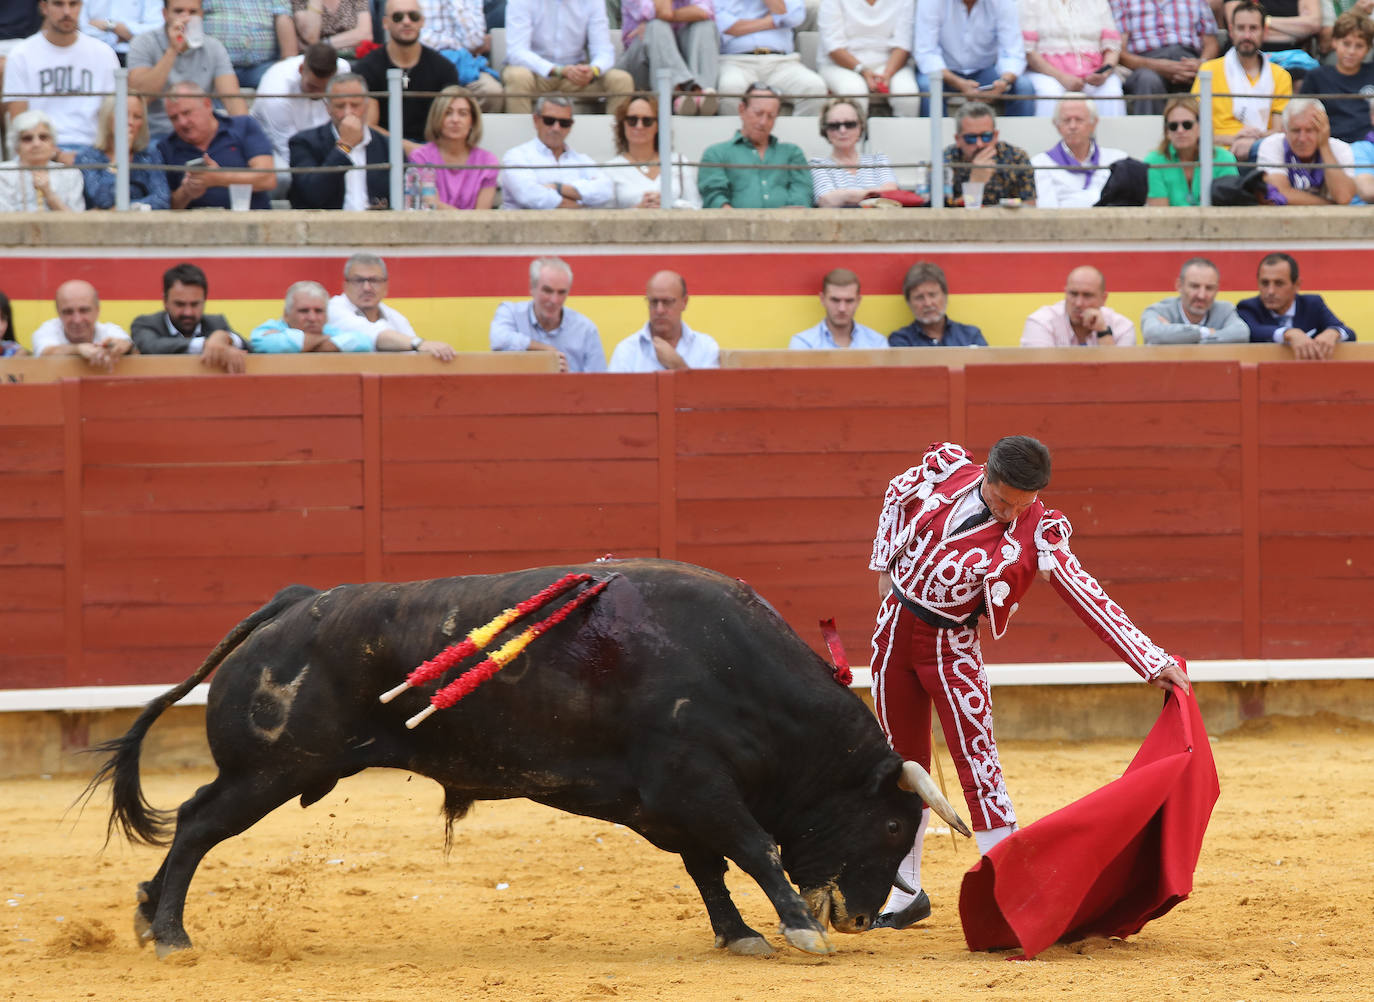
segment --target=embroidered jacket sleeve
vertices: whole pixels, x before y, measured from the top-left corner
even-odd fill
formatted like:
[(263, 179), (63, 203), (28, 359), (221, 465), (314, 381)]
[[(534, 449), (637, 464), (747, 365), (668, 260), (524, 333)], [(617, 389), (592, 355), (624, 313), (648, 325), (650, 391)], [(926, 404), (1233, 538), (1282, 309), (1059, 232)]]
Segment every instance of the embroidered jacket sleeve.
[(1084, 569), (1067, 544), (1073, 529), (1066, 516), (1057, 510), (1048, 510), (1042, 517), (1035, 534), (1040, 570), (1049, 573), (1051, 584), (1070, 608), (1124, 661), (1146, 680), (1153, 680), (1167, 667), (1176, 663), (1173, 657), (1157, 645), (1134, 624), (1123, 610), (1109, 597), (1096, 579)]
[(894, 478), (888, 485), (879, 519), (869, 566), (871, 570), (883, 572), (887, 571), (899, 547), (899, 539), (911, 518), (912, 512), (918, 510), (917, 501), (924, 503), (936, 485), (944, 480), (956, 469), (971, 462), (963, 448), (953, 443), (933, 443), (926, 452), (920, 465), (911, 468)]

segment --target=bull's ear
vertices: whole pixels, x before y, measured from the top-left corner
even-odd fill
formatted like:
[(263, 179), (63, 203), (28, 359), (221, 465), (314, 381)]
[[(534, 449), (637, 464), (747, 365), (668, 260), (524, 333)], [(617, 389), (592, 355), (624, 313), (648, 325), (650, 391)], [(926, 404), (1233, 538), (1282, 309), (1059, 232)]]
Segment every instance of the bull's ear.
[(894, 753), (889, 753), (874, 769), (866, 792), (870, 796), (877, 797), (898, 784), (903, 764), (902, 759)]

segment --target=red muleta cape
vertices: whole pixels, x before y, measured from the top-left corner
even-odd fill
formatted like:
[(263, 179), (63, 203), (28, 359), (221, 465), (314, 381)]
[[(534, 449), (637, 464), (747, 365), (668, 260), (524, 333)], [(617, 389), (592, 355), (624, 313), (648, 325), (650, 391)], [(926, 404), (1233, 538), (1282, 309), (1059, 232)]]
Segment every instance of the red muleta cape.
[(1021, 947), (1027, 960), (1057, 941), (1073, 941), (1091, 936), (1124, 937), (1138, 932), (1149, 921), (1166, 913), (1189, 895), (1206, 827), (1219, 793), (1219, 783), (1205, 728), (1192, 694), (1167, 694), (1161, 714), (1131, 764), (1119, 779), (1017, 832), (997, 845), (964, 876), (958, 906), (968, 948), (973, 951)]

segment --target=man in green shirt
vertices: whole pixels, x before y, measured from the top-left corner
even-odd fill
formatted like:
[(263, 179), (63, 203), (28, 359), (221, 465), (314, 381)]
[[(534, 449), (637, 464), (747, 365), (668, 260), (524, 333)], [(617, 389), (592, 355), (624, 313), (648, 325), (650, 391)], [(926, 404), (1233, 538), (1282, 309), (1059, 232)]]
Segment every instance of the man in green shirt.
[[(732, 139), (709, 146), (702, 155), (703, 166), (699, 169), (698, 184), (705, 208), (760, 208), (811, 207), (812, 187), (809, 167), (803, 151), (795, 144), (780, 142), (771, 134), (780, 110), (780, 97), (772, 88), (761, 84), (752, 84), (746, 92), (739, 107), (740, 128)], [(758, 165), (784, 165), (793, 169), (761, 170)]]

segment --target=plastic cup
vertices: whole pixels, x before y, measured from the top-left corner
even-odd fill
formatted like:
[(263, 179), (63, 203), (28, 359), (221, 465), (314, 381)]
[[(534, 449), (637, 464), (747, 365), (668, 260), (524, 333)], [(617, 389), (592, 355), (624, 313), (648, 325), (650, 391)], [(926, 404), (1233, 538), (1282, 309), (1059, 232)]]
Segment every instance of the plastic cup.
[(251, 207), (253, 188), (251, 184), (234, 184), (229, 186), (230, 198), (230, 206), (233, 211), (248, 211)]

